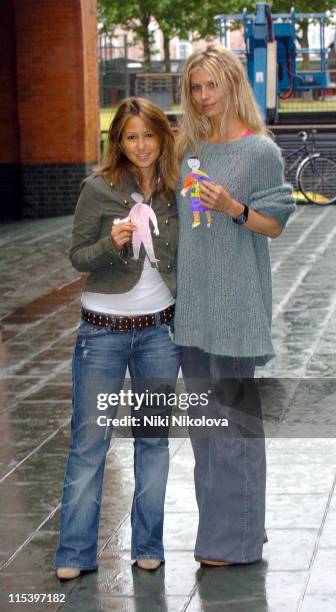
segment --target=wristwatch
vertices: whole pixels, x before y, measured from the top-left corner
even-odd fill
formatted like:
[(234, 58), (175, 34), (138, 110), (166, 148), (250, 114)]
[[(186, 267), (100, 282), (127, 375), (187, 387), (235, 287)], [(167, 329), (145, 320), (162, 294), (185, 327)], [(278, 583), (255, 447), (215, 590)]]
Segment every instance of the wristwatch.
[(234, 222), (239, 225), (242, 225), (246, 223), (248, 219), (249, 209), (247, 205), (244, 205), (244, 210), (239, 216), (235, 217), (232, 218), (233, 222)]

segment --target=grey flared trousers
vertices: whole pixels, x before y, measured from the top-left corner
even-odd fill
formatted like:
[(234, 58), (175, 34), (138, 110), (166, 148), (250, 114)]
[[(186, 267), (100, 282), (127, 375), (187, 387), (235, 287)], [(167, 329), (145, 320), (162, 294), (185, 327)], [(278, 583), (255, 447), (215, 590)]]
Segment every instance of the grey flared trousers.
[(267, 539), (265, 525), (266, 464), (265, 443), (260, 399), (254, 379), (255, 358), (235, 358), (209, 354), (197, 348), (183, 348), (182, 369), (188, 393), (207, 394), (208, 403), (205, 407), (203, 401), (188, 409), (190, 418), (214, 417), (217, 423), (227, 422), (227, 426), (218, 425), (198, 427), (190, 426), (189, 431), (195, 459), (194, 477), (199, 516), (199, 521), (194, 558), (235, 563), (249, 563), (261, 560), (263, 544)]

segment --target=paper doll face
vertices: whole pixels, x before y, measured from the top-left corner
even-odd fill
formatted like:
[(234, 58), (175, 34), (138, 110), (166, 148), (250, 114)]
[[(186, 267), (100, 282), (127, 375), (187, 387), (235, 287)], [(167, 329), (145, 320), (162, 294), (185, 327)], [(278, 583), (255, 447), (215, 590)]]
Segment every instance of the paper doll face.
[(135, 116), (128, 119), (124, 127), (122, 134), (121, 143), (126, 157), (141, 171), (142, 168), (151, 168), (154, 170), (161, 152), (161, 142), (159, 136), (147, 127), (143, 120), (139, 116)]
[(133, 192), (131, 195), (131, 197), (137, 204), (145, 202), (144, 201), (144, 196), (137, 192)]
[(187, 160), (188, 165), (192, 170), (193, 171), (197, 171), (200, 167), (200, 161), (198, 158), (192, 157)]
[(201, 112), (209, 118), (219, 117), (223, 114), (224, 110), (223, 93), (218, 86), (218, 84), (212, 75), (208, 71), (201, 67), (197, 67), (191, 72), (190, 81), (191, 94), (194, 102)]

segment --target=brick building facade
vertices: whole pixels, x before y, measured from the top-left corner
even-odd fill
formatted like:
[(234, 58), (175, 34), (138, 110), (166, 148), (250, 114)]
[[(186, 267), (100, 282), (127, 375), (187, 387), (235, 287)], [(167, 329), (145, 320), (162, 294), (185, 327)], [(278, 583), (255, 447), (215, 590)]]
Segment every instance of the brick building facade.
[(77, 199), (80, 180), (88, 173), (90, 167), (97, 162), (99, 153), (99, 112), (97, 46), (97, 0), (1, 0), (0, 5), (0, 32), (2, 51), (0, 58), (0, 216), (1, 220), (23, 216), (39, 217), (72, 213)]

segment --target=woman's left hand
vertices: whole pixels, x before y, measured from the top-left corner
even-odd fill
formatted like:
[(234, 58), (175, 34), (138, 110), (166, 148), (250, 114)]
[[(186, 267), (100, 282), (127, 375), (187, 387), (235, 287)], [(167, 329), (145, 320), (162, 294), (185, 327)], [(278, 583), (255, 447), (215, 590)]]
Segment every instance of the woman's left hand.
[(237, 212), (237, 203), (231, 195), (221, 186), (212, 182), (200, 181), (200, 202), (202, 205), (219, 212), (223, 212), (231, 216), (237, 216), (241, 211)]

